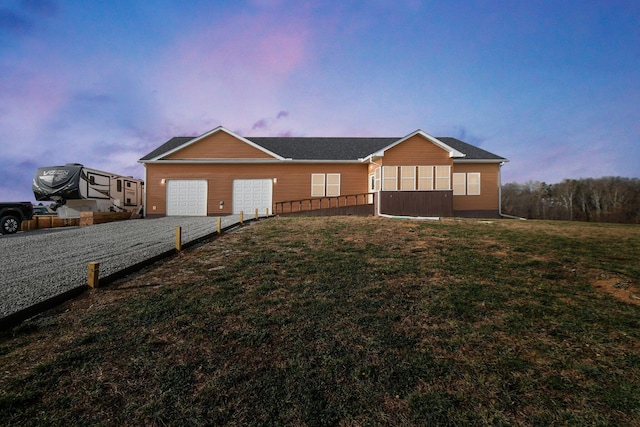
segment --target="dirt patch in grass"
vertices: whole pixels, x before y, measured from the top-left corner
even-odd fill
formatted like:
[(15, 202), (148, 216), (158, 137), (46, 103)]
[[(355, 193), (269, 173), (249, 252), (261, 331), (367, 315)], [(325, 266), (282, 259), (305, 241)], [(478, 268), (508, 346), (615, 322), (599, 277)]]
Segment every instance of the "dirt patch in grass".
[(640, 287), (638, 284), (634, 284), (630, 279), (616, 275), (600, 271), (592, 271), (594, 287), (599, 290), (603, 291), (613, 296), (618, 300), (640, 306)]

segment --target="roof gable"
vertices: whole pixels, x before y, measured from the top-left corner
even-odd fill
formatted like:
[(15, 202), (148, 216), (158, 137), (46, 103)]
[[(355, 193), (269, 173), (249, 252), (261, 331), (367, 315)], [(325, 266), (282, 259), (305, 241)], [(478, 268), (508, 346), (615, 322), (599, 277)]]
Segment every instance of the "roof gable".
[(410, 139), (416, 136), (421, 136), (426, 140), (432, 143), (438, 147), (448, 152), (450, 157), (464, 157), (465, 154), (449, 146), (438, 139), (432, 136), (421, 130), (416, 130), (416, 131), (404, 137), (399, 139), (387, 146), (375, 152), (371, 153), (369, 157), (383, 157), (385, 152)]
[[(197, 137), (175, 137), (168, 141), (160, 147), (142, 158), (141, 161), (168, 160), (172, 158), (177, 159), (196, 158), (200, 159), (209, 158), (271, 158), (281, 160), (285, 160), (280, 156), (272, 152), (257, 144), (222, 127), (218, 127), (210, 131)], [(203, 155), (203, 149), (199, 150), (193, 149), (199, 144), (205, 143), (219, 136), (228, 136), (225, 146), (220, 149), (214, 149), (214, 155)], [(247, 145), (244, 147), (234, 147), (236, 142)], [(187, 156), (179, 156), (180, 152)], [(256, 149), (258, 154), (254, 155)]]

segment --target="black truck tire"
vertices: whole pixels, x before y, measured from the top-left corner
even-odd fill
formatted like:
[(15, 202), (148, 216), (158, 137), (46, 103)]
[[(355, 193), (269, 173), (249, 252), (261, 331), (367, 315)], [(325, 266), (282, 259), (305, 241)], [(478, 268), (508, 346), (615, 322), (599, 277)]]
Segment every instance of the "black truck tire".
[(13, 234), (20, 230), (21, 223), (20, 219), (15, 216), (11, 215), (5, 215), (0, 220), (0, 232), (3, 234)]

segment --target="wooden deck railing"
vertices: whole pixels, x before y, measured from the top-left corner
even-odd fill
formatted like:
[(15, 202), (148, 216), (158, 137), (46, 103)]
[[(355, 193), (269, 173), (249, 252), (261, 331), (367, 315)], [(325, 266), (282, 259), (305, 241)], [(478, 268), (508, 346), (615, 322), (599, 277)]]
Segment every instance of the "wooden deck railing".
[(369, 205), (373, 204), (374, 198), (374, 193), (360, 193), (356, 194), (320, 197), (296, 200), (277, 202), (274, 205), (274, 214), (281, 214), (302, 212), (315, 210), (353, 206)]

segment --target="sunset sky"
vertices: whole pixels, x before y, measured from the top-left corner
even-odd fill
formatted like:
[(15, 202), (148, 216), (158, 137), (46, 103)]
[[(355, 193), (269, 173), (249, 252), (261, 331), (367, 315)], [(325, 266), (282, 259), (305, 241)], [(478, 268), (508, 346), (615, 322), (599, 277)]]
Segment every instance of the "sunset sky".
[(455, 137), (511, 160), (503, 168), (503, 183), (536, 180), (554, 183), (566, 178), (613, 176), (640, 177), (640, 0), (444, 1), (396, 0), (345, 1), (241, 0), (234, 1), (174, 0), (0, 0), (0, 201), (34, 200), (30, 183), (37, 167), (71, 163), (142, 178), (145, 169), (136, 161), (173, 136), (200, 135), (220, 125), (245, 136), (364, 136), (403, 137), (419, 128), (434, 136)]

